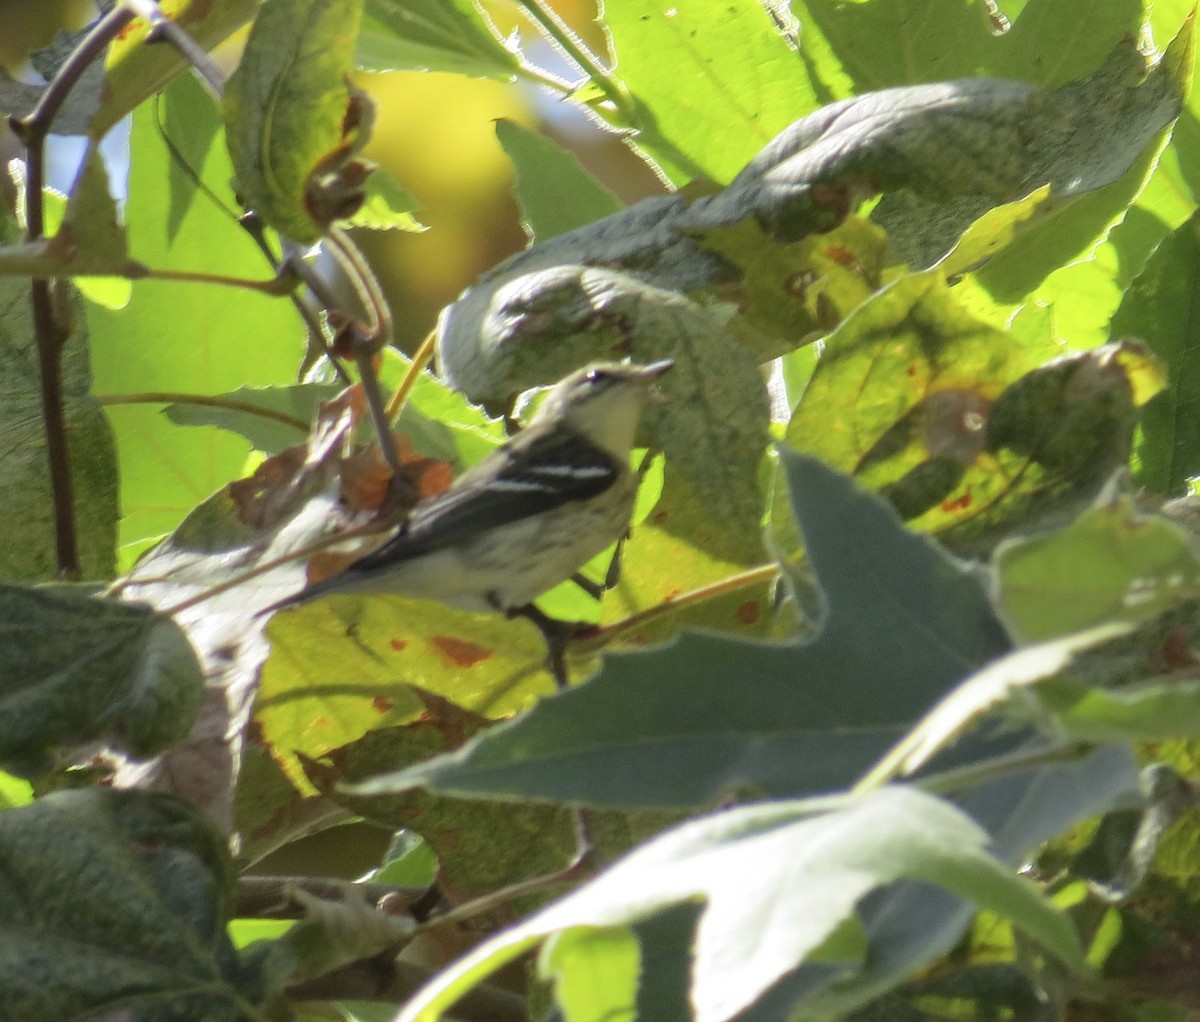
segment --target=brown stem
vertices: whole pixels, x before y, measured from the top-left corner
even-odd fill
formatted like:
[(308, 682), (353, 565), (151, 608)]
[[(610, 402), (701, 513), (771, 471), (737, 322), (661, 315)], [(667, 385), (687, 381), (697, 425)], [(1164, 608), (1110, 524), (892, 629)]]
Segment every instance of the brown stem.
[[(39, 366), (42, 416), (47, 448), (54, 520), (56, 558), (60, 577), (78, 578), (81, 574), (75, 518), (73, 489), (61, 376), (62, 351), (70, 332), (56, 312), (51, 280), (40, 278), (31, 281), (31, 306)], [(26, 242), (35, 242), (43, 237), (45, 222), (43, 191), (45, 178), (44, 141), (59, 110), (90, 64), (101, 56), (108, 45), (133, 18), (132, 13), (117, 8), (101, 18), (61, 67), (31, 112), (23, 118), (10, 118), (10, 127), (26, 147), (26, 189), (25, 194)]]
[(304, 917), (304, 908), (291, 895), (291, 891), (299, 889), (315, 897), (333, 901), (342, 900), (348, 896), (358, 897), (372, 905), (377, 905), (385, 898), (389, 900), (388, 913), (394, 915), (406, 912), (408, 907), (426, 897), (427, 888), (384, 884), (362, 883), (307, 876), (263, 876), (251, 875), (239, 878), (234, 918), (295, 919)]
[(780, 575), (780, 565), (773, 563), (752, 568), (671, 598), (613, 623), (581, 633), (571, 639), (571, 650), (581, 655), (588, 655), (599, 651), (621, 635), (666, 616), (678, 613), (681, 609), (699, 604), (773, 580)]

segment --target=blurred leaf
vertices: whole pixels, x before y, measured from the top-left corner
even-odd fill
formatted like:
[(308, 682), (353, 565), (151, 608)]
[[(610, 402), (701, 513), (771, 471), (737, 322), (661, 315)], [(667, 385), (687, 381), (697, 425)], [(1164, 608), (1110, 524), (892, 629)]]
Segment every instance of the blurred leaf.
[(1073, 857), (1070, 868), (1073, 875), (1087, 879), (1091, 888), (1110, 902), (1125, 901), (1148, 876), (1164, 832), (1183, 812), (1195, 805), (1198, 794), (1193, 784), (1170, 768), (1162, 765), (1153, 765), (1143, 770), (1141, 778), (1146, 804), (1136, 808), (1115, 810), (1104, 816), (1088, 844)]
[(1200, 241), (1197, 237), (1198, 221), (1194, 217), (1163, 241), (1126, 294), (1112, 322), (1113, 334), (1134, 333), (1147, 339), (1148, 346), (1168, 366), (1169, 386), (1146, 406), (1135, 448), (1136, 482), (1166, 496), (1176, 496), (1184, 490), (1189, 476), (1200, 475), (1200, 426), (1195, 412), (1200, 401), (1200, 377), (1195, 356), (1198, 339), (1194, 319), (1195, 283), (1200, 275)]
[[(99, 108), (92, 120), (90, 130), (93, 139), (99, 139), (122, 118), (190, 68), (188, 60), (173, 46), (147, 45), (148, 23), (139, 18), (125, 29), (109, 48)], [(160, 5), (164, 13), (205, 49), (210, 49), (226, 39), (254, 17), (260, 6), (258, 0), (161, 0)]]
[(275, 0), (262, 8), (253, 25), (238, 68), (226, 85), (224, 103), (229, 150), (245, 205), (260, 214), (265, 222), (295, 241), (308, 244), (321, 236), (333, 220), (344, 219), (362, 204), (362, 186), (370, 169), (355, 158), (369, 134), (373, 113), (370, 100), (347, 82), (364, 0)]
[(532, 242), (539, 242), (600, 219), (618, 211), (622, 204), (611, 191), (582, 167), (575, 156), (545, 137), (510, 120), (502, 118), (496, 121), (496, 134), (516, 172), (516, 194), (522, 210), (522, 219)]
[(364, 185), (365, 198), (361, 206), (344, 222), (348, 226), (380, 231), (400, 230), (419, 233), (427, 228), (412, 215), (417, 206), (416, 199), (398, 184), (394, 177), (382, 167), (377, 167), (371, 173)]
[(29, 1022), (60, 1022), (64, 1018), (123, 1016), (135, 1022), (150, 1022), (168, 1015), (183, 1022), (237, 1022), (263, 1003), (262, 981), (256, 970), (240, 962), (224, 930), (234, 880), (223, 840), (194, 808), (166, 794), (107, 790), (55, 792), (26, 807), (0, 813), (0, 842), (6, 853), (0, 896), (6, 923), (0, 971), (7, 1015)]
[(1193, 740), (1200, 739), (1200, 682), (1192, 679), (1167, 679), (1161, 682), (1147, 682), (1116, 689), (1100, 689), (1084, 680), (1068, 677), (1048, 682), (1039, 689), (1039, 697), (1054, 716), (1054, 724), (1062, 734), (1080, 742), (1136, 742), (1181, 738)]
[(639, 943), (629, 929), (616, 927), (599, 929), (581, 927), (558, 932), (546, 942), (538, 961), (538, 971), (541, 978), (554, 980), (556, 1000), (567, 1022), (634, 1022), (638, 1017), (636, 1004), (639, 981)]
[[(11, 277), (0, 282), (0, 495), (5, 541), (0, 546), (0, 577), (11, 581), (52, 579), (58, 574), (46, 440), (42, 423), (40, 379), (28, 283)], [(118, 479), (113, 433), (91, 394), (90, 350), (95, 351), (84, 324), (77, 320), (60, 354), (67, 438), (71, 457), (75, 523), (84, 577), (110, 579), (115, 567), (118, 518)], [(72, 295), (68, 282), (53, 285), (64, 306), (60, 310), (68, 320), (82, 314), (82, 304)]]
[(1024, 640), (1037, 641), (1110, 621), (1138, 622), (1153, 617), (1200, 592), (1200, 569), (1190, 539), (1183, 529), (1166, 519), (1139, 514), (1132, 498), (1113, 487), (1091, 508), (1065, 528), (1051, 534), (1010, 539), (997, 549), (995, 563), (999, 602), (1007, 622)]
[(69, 754), (85, 745), (107, 741), (142, 759), (183, 738), (194, 721), (203, 697), (203, 677), (189, 642), (173, 621), (146, 608), (96, 598), (90, 592), (64, 588), (38, 589), (1, 585), (0, 608), (5, 623), (0, 675), (0, 759), (7, 770), (23, 774), (45, 772), (56, 755)]
[(625, 0), (606, 6), (603, 22), (611, 33), (618, 76), (635, 100), (630, 126), (638, 130), (637, 144), (649, 152), (677, 185), (702, 176), (721, 183), (728, 181), (760, 147), (792, 120), (820, 105), (804, 65), (775, 29), (764, 7), (753, 0), (738, 0), (720, 5), (695, 4), (666, 8), (649, 0)]
[[(467, 988), (542, 937), (578, 926), (609, 927), (629, 923), (668, 905), (701, 896), (707, 902), (697, 930), (691, 999), (700, 1022), (724, 1022), (750, 1006), (779, 978), (815, 952), (843, 925), (868, 893), (903, 877), (920, 879), (1002, 912), (1067, 964), (1078, 967), (1083, 955), (1071, 924), (1036, 893), (1036, 889), (984, 851), (989, 836), (961, 811), (915, 790), (894, 787), (853, 799), (832, 799), (732, 809), (686, 824), (643, 846), (589, 884), (475, 950), (469, 957), (440, 975), (398, 1015), (399, 1022), (432, 1020)], [(849, 958), (838, 963), (847, 974), (857, 970), (861, 962)], [(745, 876), (757, 877), (748, 888)]]
[(516, 54), (499, 42), (481, 21), (478, 11), (470, 0), (366, 0), (362, 31), (359, 37), (356, 58), (357, 67), (369, 71), (414, 70), (445, 71), (510, 81), (520, 67)]
[(290, 892), (290, 900), (299, 906), (302, 914), (296, 924), (265, 947), (260, 944), (256, 965), (271, 978), (273, 984), (280, 987), (321, 976), (360, 959), (366, 959), (393, 949), (411, 937), (418, 923), (408, 915), (383, 912), (366, 900), (347, 897), (325, 899), (308, 893), (300, 884)]
[[(60, 135), (86, 135), (99, 103), (104, 76), (103, 60), (96, 60), (84, 69), (66, 96), (62, 98), (61, 104), (50, 126), (50, 133)], [(47, 83), (53, 79), (74, 49), (82, 42), (93, 25), (74, 31), (59, 30), (48, 45), (29, 54), (29, 64)], [(9, 115), (20, 118), (29, 115), (46, 90), (46, 86), (28, 84), (12, 79), (6, 70), (0, 69), (0, 110)]]
[(32, 787), (27, 780), (5, 773), (0, 773), (0, 809), (7, 809), (30, 804), (34, 798)]
[(889, 509), (816, 461), (784, 452), (791, 494), (811, 562), (824, 588), (829, 613), (816, 639), (771, 644), (691, 632), (656, 650), (609, 656), (590, 681), (540, 702), (530, 713), (467, 744), (462, 750), (356, 787), (359, 794), (376, 794), (423, 786), (441, 791), (578, 802), (618, 807), (705, 805), (745, 788), (775, 797), (833, 790), (846, 786), (890, 747), (928, 707), (966, 675), (1009, 649), (1008, 641), (976, 579), (927, 540), (904, 531)]
[(1046, 715), (1040, 700), (1031, 704), (1024, 694), (1037, 684), (1039, 695), (1053, 686), (1078, 655), (1124, 638), (1131, 629), (1126, 625), (1110, 623), (1036, 644), (1023, 646), (993, 661), (960, 683), (940, 701), (875, 765), (861, 784), (873, 786), (918, 774), (942, 751), (949, 748), (989, 713), (1007, 705), (1012, 722), (1026, 723), (1027, 718), (1047, 729)]
[[(88, 311), (96, 392), (121, 395), (161, 391), (217, 395), (243, 387), (292, 383), (303, 348), (304, 330), (290, 303), (241, 290), (138, 280), (128, 307), (118, 311), (92, 306)], [(245, 441), (213, 429), (183, 429), (166, 420), (156, 404), (110, 406), (106, 411), (116, 433), (121, 471), (121, 543), (131, 547), (171, 531), (195, 505), (243, 471), (248, 448)], [(152, 265), (169, 269), (206, 270), (255, 279), (268, 278), (271, 269), (248, 235), (206, 197), (199, 197), (180, 215), (172, 182), (173, 159), (159, 134), (154, 110), (146, 105), (133, 115), (129, 195), (125, 215), (132, 252)], [(204, 163), (196, 168), (207, 185), (232, 208), (237, 208), (229, 184), (232, 172), (222, 144), (206, 149)], [(201, 133), (218, 120), (212, 103), (197, 100), (194, 85), (185, 79), (167, 91), (168, 111), (180, 92), (194, 130)]]

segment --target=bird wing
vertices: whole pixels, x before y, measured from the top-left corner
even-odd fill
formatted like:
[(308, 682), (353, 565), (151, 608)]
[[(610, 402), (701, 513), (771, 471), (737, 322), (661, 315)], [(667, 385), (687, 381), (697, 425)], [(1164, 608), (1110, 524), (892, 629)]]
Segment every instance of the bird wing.
[[(548, 511), (565, 504), (598, 496), (615, 483), (623, 469), (610, 454), (577, 433), (560, 428), (540, 434), (523, 433), (459, 478), (450, 488), (418, 506), (404, 530), (380, 547), (351, 565), (349, 570), (364, 571), (470, 540), (482, 533)], [(504, 459), (498, 471), (493, 458)]]

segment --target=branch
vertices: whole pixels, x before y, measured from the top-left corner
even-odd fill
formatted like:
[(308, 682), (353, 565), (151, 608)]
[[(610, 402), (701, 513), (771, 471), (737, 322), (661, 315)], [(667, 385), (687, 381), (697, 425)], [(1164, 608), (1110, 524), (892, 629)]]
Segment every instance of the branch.
[[(36, 278), (31, 281), (31, 304), (39, 367), (43, 427), (46, 439), (54, 519), (56, 557), (59, 577), (76, 578), (81, 576), (74, 508), (74, 500), (61, 377), (62, 350), (70, 334), (67, 317), (59, 314), (50, 279)], [(56, 115), (89, 66), (132, 19), (133, 14), (117, 7), (100, 19), (58, 71), (32, 111), (24, 118), (10, 118), (9, 125), (26, 148), (26, 187), (25, 192), (26, 242), (40, 241), (44, 233), (45, 140)]]
[(276, 919), (299, 919), (305, 916), (304, 907), (291, 896), (291, 892), (298, 889), (323, 900), (338, 901), (351, 896), (358, 897), (370, 905), (377, 906), (386, 899), (388, 914), (420, 914), (418, 910), (429, 897), (430, 888), (370, 883), (356, 883), (343, 880), (302, 876), (252, 876), (239, 877), (236, 905), (233, 914), (235, 918)]
[(668, 599), (656, 605), (604, 626), (591, 629), (571, 641), (570, 650), (581, 655), (590, 655), (597, 652), (622, 635), (691, 606), (696, 605), (776, 579), (780, 573), (779, 564), (772, 563), (750, 569)]
[(113, 395), (92, 395), (103, 406), (112, 406), (132, 404), (187, 404), (226, 409), (274, 421), (294, 428), (306, 437), (311, 427), (308, 422), (282, 412), (248, 403), (226, 398), (174, 392), (141, 392)]

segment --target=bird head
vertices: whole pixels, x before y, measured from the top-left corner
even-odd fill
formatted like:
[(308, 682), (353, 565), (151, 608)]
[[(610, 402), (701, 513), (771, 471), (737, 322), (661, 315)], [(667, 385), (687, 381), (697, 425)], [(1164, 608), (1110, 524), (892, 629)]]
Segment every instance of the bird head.
[(673, 366), (672, 360), (663, 360), (647, 365), (620, 363), (595, 363), (574, 372), (555, 385), (539, 409), (531, 425), (548, 420), (557, 420), (621, 459), (627, 458), (633, 446), (641, 412), (651, 396), (653, 383)]

